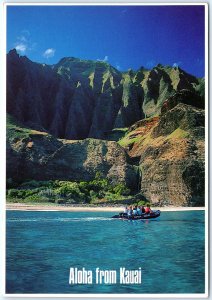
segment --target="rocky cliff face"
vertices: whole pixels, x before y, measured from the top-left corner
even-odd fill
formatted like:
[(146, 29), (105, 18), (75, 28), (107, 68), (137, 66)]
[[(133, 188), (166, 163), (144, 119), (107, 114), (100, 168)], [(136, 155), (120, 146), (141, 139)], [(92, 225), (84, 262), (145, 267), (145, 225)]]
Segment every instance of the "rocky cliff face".
[(15, 50), (11, 50), (7, 57), (7, 112), (15, 117), (27, 126), (48, 132), (57, 137), (71, 139), (83, 139), (88, 137), (104, 139), (108, 132), (116, 128), (128, 127), (137, 121), (146, 117), (158, 115), (164, 102), (169, 96), (182, 89), (201, 92), (202, 81), (190, 75), (178, 68), (165, 67), (159, 65), (151, 70), (146, 70), (142, 68), (135, 72), (131, 70), (125, 73), (120, 72), (105, 62), (93, 61), (85, 61), (71, 57), (62, 59), (58, 64), (50, 66), (34, 63), (25, 57), (20, 57)]
[(136, 190), (138, 185), (138, 169), (130, 164), (130, 159), (124, 149), (115, 142), (111, 141), (105, 141), (96, 139), (74, 140), (75, 141), (57, 139), (46, 133), (24, 128), (10, 122), (8, 126), (7, 139), (7, 178), (11, 178), (18, 182), (29, 179), (42, 180), (72, 180), (87, 181), (92, 180), (95, 176), (96, 172), (100, 172), (103, 176), (108, 178), (112, 184), (117, 182), (124, 183), (133, 190)]
[(50, 66), (33, 63), (25, 57), (21, 57), (13, 50), (8, 54), (7, 69), (7, 109), (8, 113), (7, 152), (7, 177), (19, 181), (28, 179), (43, 180), (92, 180), (98, 171), (113, 183), (121, 182), (126, 184), (132, 191), (139, 192), (154, 204), (161, 205), (194, 206), (204, 205), (204, 79), (198, 79), (178, 68), (165, 67), (159, 64), (151, 70), (141, 68), (137, 71), (120, 72), (105, 62), (84, 61), (74, 58), (64, 58), (58, 64)]
[(120, 142), (128, 152), (130, 156), (139, 159), (140, 171), (140, 188), (143, 195), (153, 203), (157, 205), (197, 206), (204, 205), (204, 174), (205, 170), (204, 165), (204, 110), (196, 108), (187, 104), (179, 103), (173, 108), (169, 110), (160, 118), (155, 117), (150, 119), (139, 121), (129, 129), (127, 136)]

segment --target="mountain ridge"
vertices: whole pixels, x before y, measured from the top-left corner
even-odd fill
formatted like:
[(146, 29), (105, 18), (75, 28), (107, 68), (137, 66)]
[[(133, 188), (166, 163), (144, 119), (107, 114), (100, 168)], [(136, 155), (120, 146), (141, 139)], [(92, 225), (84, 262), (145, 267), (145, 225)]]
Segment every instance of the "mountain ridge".
[(111, 184), (124, 184), (134, 195), (138, 193), (138, 198), (147, 199), (155, 205), (200, 206), (204, 204), (204, 78), (200, 79), (176, 67), (163, 67), (160, 63), (150, 71), (141, 67), (138, 71), (129, 70), (125, 72), (121, 72), (104, 62), (85, 61), (74, 58), (65, 58), (52, 66), (32, 62), (26, 57), (19, 57), (16, 51), (11, 51), (7, 57), (7, 111), (8, 115), (7, 136), (7, 177), (12, 182), (18, 182), (28, 180), (44, 180), (90, 181), (94, 179), (96, 173), (100, 172)]
[[(160, 114), (160, 110), (165, 100), (179, 90), (185, 88), (194, 91), (199, 88), (200, 84), (199, 80), (193, 76), (186, 73), (179, 68), (165, 67), (159, 64), (151, 70), (141, 68), (137, 71), (130, 70), (122, 73), (107, 63), (103, 62), (87, 60), (86, 61), (75, 58), (63, 58), (56, 64), (52, 66), (35, 63), (24, 57), (20, 57), (16, 51), (12, 50), (7, 57), (8, 74), (7, 79), (7, 104), (8, 112), (22, 122), (28, 125), (32, 122), (33, 126), (36, 124), (57, 137), (72, 139), (76, 139), (89, 137), (96, 138), (104, 138), (104, 133), (116, 128), (121, 128), (129, 126), (141, 119)], [(19, 89), (17, 92), (16, 85)]]

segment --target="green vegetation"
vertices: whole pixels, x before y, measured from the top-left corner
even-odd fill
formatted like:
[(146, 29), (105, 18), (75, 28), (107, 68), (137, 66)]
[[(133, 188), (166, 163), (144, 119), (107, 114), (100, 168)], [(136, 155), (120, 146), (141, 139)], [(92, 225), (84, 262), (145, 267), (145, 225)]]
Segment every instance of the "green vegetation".
[(95, 72), (95, 67), (96, 66), (92, 65), (89, 67), (84, 71), (82, 73), (83, 76), (88, 78), (92, 75), (94, 78)]
[(131, 138), (130, 139), (130, 135), (126, 135), (124, 138), (118, 141), (118, 144), (123, 147), (126, 147), (134, 143), (137, 143), (144, 139), (144, 137), (140, 135), (135, 136), (137, 137)]
[(120, 132), (127, 133), (127, 132), (129, 128), (127, 127), (123, 127), (125, 128), (115, 128), (111, 131), (115, 132), (117, 131)]
[(88, 77), (90, 81), (89, 85), (92, 87), (93, 90), (94, 86), (94, 82), (95, 72), (91, 72)]
[(116, 128), (112, 129), (112, 131), (107, 134), (107, 140), (111, 140), (119, 142), (118, 141), (120, 140), (126, 135), (128, 131), (128, 127), (124, 128)]
[(171, 133), (171, 134), (167, 136), (167, 139), (173, 139), (171, 138), (176, 139), (181, 138), (181, 139), (189, 137), (189, 133), (186, 131), (179, 128), (176, 129), (176, 130)]
[(102, 178), (101, 174), (97, 171), (95, 178), (91, 181), (83, 181), (79, 182), (63, 181), (55, 180), (57, 181), (37, 181), (33, 180), (25, 182), (17, 186), (12, 180), (7, 180), (7, 202), (20, 202), (27, 203), (31, 202), (46, 203), (46, 202), (62, 204), (87, 203), (95, 204), (108, 202), (112, 203), (115, 201), (127, 200), (126, 199), (130, 198), (130, 191), (124, 184), (120, 183), (113, 185), (106, 178)]
[(125, 134), (120, 140), (119, 138), (118, 144), (123, 147), (127, 147), (135, 143), (137, 144), (139, 143), (140, 145), (144, 143), (145, 144), (151, 142), (152, 138), (151, 137), (151, 131), (148, 130), (149, 125), (147, 124), (152, 124), (148, 122), (151, 121), (149, 122), (153, 121), (155, 116), (153, 117), (148, 117), (142, 120), (143, 124), (144, 125), (140, 125), (140, 127), (147, 128), (146, 132), (144, 134), (138, 133), (137, 128), (131, 131), (129, 131), (129, 127), (127, 130), (124, 128), (123, 127)]
[(7, 127), (12, 127), (16, 126), (17, 127), (22, 125), (14, 118), (14, 117), (9, 114), (8, 113), (6, 117)]
[(7, 125), (6, 123), (7, 132), (7, 136), (9, 140), (12, 140), (22, 138), (27, 138), (32, 134), (38, 134), (47, 135), (47, 133), (46, 132), (42, 132), (25, 127), (13, 117), (11, 115), (7, 114), (7, 119), (6, 117)]
[[(127, 132), (126, 133), (124, 137), (118, 141), (118, 144), (123, 147), (127, 147), (134, 144), (135, 143), (140, 145), (138, 146), (144, 146), (150, 144), (153, 140), (156, 141), (156, 138), (152, 138), (151, 135), (151, 131), (147, 132), (145, 135), (137, 134), (136, 136), (136, 129), (135, 131)], [(178, 128), (175, 130), (170, 134), (166, 136), (161, 136), (157, 138), (158, 140), (164, 137), (164, 139), (179, 139), (188, 138), (189, 136), (189, 132), (184, 130), (180, 128)]]
[(12, 116), (8, 115), (7, 116), (7, 136), (9, 139), (13, 138), (18, 138), (22, 137), (23, 138), (28, 137), (31, 132), (31, 129), (26, 128), (22, 128), (22, 125), (18, 122)]

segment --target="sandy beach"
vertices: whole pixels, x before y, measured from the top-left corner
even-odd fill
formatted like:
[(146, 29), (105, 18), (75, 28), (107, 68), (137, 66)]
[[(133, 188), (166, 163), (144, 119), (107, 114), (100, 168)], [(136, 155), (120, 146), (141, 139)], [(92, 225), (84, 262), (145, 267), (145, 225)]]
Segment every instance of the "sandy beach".
[[(119, 206), (115, 207), (109, 206), (65, 206), (57, 205), (37, 204), (33, 204), (13, 203), (7, 203), (6, 206), (6, 210), (10, 210), (31, 211), (65, 211), (70, 212), (81, 211), (98, 211), (119, 212), (123, 211), (124, 206)], [(205, 207), (174, 207), (168, 206), (170, 207), (152, 207), (153, 211), (158, 209), (162, 211), (188, 211), (201, 210), (205, 210)]]

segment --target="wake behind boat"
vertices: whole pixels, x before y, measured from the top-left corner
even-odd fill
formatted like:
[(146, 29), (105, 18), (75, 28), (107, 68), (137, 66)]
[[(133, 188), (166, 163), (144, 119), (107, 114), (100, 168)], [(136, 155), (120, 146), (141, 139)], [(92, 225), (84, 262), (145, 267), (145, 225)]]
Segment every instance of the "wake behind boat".
[(151, 219), (159, 217), (161, 212), (159, 211), (161, 210), (154, 210), (156, 211), (152, 211), (149, 213), (143, 213), (140, 215), (130, 215), (130, 216), (126, 213), (119, 213), (118, 215), (114, 215), (112, 218), (120, 219), (133, 220)]

